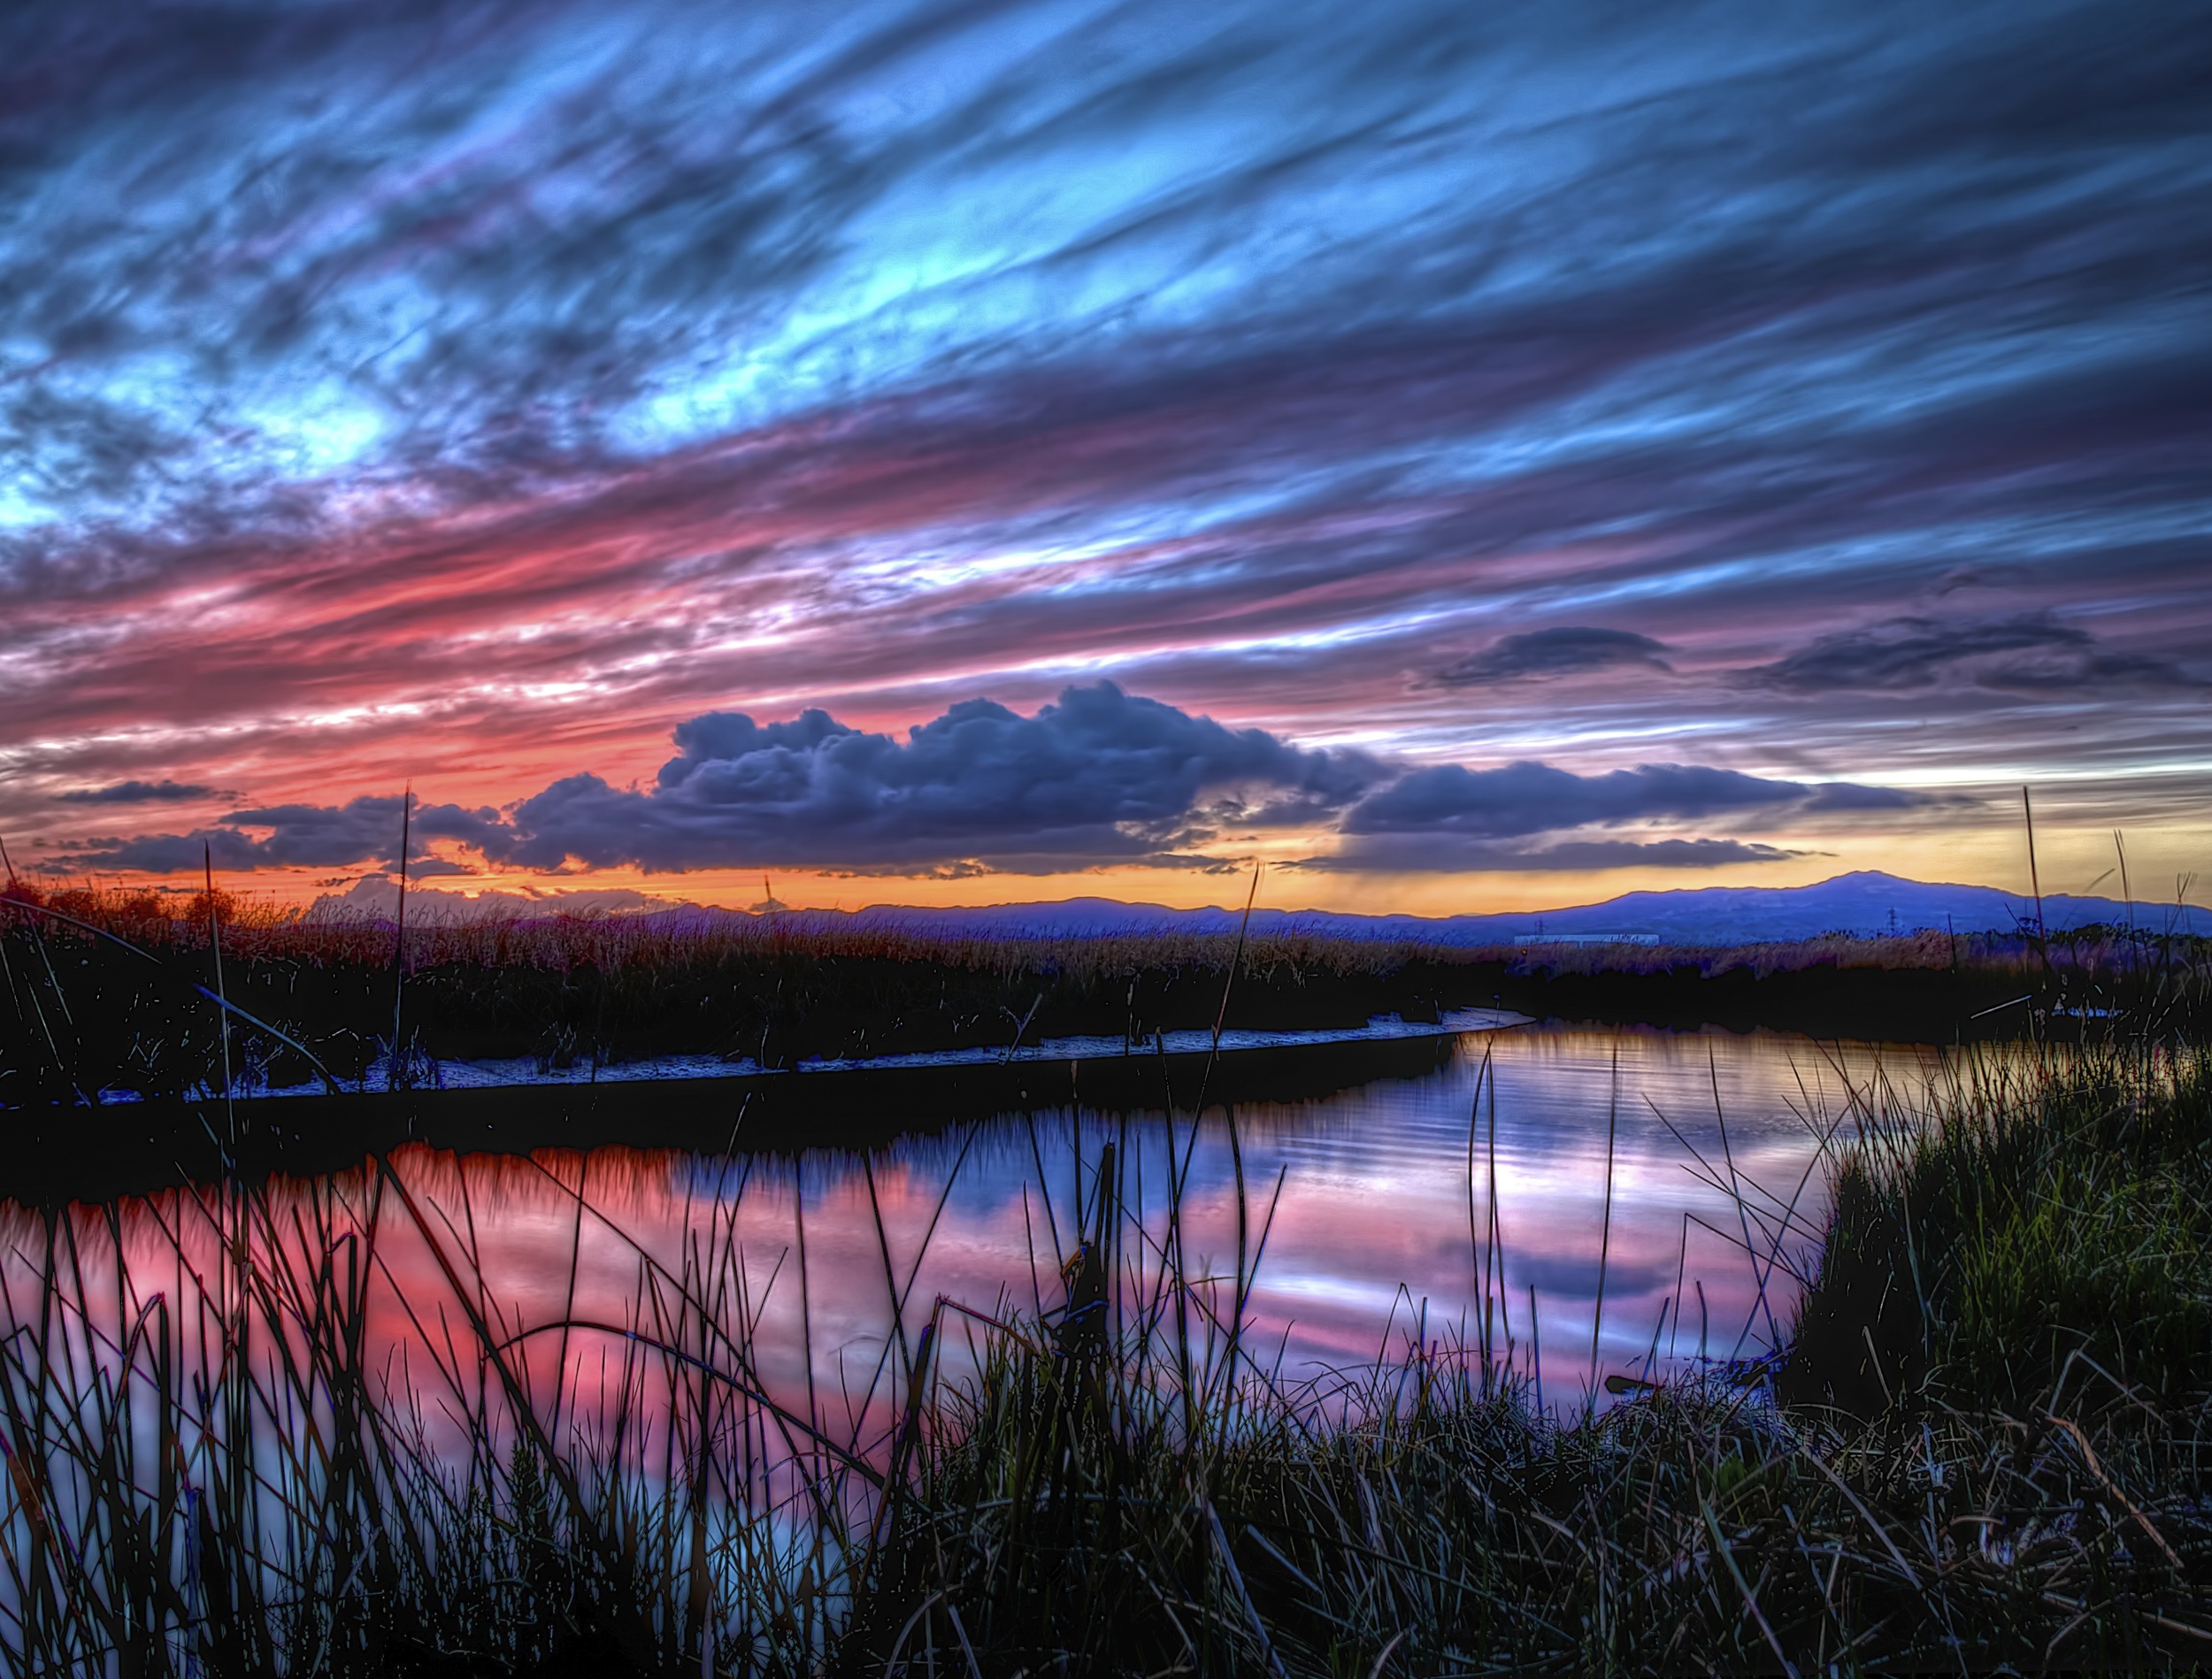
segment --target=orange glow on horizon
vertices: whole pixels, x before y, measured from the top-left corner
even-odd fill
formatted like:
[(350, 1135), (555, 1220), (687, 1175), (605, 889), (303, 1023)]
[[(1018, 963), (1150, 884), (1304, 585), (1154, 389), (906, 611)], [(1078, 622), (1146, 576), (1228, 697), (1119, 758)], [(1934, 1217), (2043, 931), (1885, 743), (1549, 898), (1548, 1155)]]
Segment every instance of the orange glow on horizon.
[[(1539, 912), (1604, 901), (1631, 893), (1807, 886), (1859, 870), (2024, 894), (2031, 889), (2024, 840), (2016, 830), (1859, 837), (1808, 845), (1805, 855), (1776, 863), (1701, 870), (1651, 869), (1513, 873), (1370, 873), (1273, 867), (1263, 875), (1256, 901), (1261, 908), (1377, 916), (1446, 916)], [(1130, 868), (1036, 875), (991, 873), (954, 878), (742, 869), (670, 873), (618, 868), (556, 875), (494, 869), (466, 876), (433, 874), (410, 879), (413, 901), (426, 909), (442, 894), (503, 893), (527, 899), (579, 892), (627, 890), (663, 901), (744, 909), (762, 901), (764, 890), (786, 908), (851, 911), (872, 906), (971, 907), (1099, 899), (1178, 908), (1241, 908), (1250, 874)], [(2207, 860), (2203, 832), (2179, 826), (2125, 832), (2132, 895), (2142, 902), (2212, 902), (2212, 878), (2188, 879)], [(2046, 894), (2120, 895), (2111, 829), (2047, 824), (2039, 815), (2037, 840), (2042, 887)], [(225, 889), (281, 905), (304, 907), (321, 896), (342, 894), (361, 875), (300, 869), (225, 876)], [(200, 879), (194, 874), (127, 877), (130, 881), (196, 892)]]

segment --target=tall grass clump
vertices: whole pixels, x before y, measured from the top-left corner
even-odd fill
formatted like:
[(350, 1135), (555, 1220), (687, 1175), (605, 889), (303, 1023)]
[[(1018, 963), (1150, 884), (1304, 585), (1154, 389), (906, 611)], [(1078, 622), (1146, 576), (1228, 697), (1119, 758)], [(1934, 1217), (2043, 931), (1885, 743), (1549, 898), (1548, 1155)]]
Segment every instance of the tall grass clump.
[(1975, 1058), (1928, 1108), (1868, 1123), (1835, 1176), (1832, 1221), (1801, 1311), (1792, 1377), (1808, 1398), (1824, 1397), (1858, 1411), (1910, 1401), (1997, 1403), (2018, 1410), (2066, 1388), (2083, 1401), (2125, 1399), (2167, 1410), (2212, 1396), (2212, 1055), (2199, 1048), (2169, 1052), (2110, 1045)]
[[(647, 1276), (633, 1326), (606, 1345), (595, 1386), (554, 1380), (516, 1348), (512, 1315), (467, 1276), (467, 1208), (439, 1206), (381, 1169), (365, 1180), (288, 1195), (226, 1192), (170, 1199), (126, 1263), (119, 1216), (50, 1215), (14, 1230), (0, 1359), (0, 1439), (9, 1473), (0, 1500), (0, 1654), (14, 1674), (423, 1674), (709, 1670), (731, 1642), (749, 1636), (787, 1671), (803, 1670), (823, 1643), (823, 1614), (792, 1601), (793, 1551), (837, 1540), (837, 1472), (768, 1447), (772, 1411), (748, 1410), (741, 1360), (712, 1384), (683, 1378), (712, 1335), (683, 1290), (717, 1278)], [(406, 1238), (434, 1245), (452, 1284), (441, 1296), (398, 1295), (380, 1251)], [(380, 1311), (410, 1320), (402, 1359), (371, 1330)], [(804, 1496), (811, 1515), (785, 1521), (787, 1500)]]
[[(1101, 1345), (1009, 1330), (928, 1417), (910, 1494), (890, 1510), (892, 1563), (872, 1577), (845, 1648), (861, 1670), (1379, 1674), (1908, 1671), (2162, 1664), (2212, 1645), (2212, 1505), (2207, 1505), (2202, 1408), (2164, 1411), (2156, 1428), (2098, 1415), (2024, 1434), (2001, 1406), (1970, 1405), (1859, 1419), (1823, 1407), (1792, 1408), (1730, 1369), (1694, 1366), (1660, 1383), (1618, 1382), (1624, 1402), (1548, 1412), (1537, 1400), (1535, 1348), (1471, 1346), (1412, 1323), (1394, 1354), (1321, 1383), (1287, 1384), (1231, 1343), (1233, 1319), (1208, 1315), (1205, 1356), (1192, 1363), (1165, 1311), (1130, 1322)], [(1228, 1304), (1219, 1276), (1202, 1300), (1217, 1312)]]

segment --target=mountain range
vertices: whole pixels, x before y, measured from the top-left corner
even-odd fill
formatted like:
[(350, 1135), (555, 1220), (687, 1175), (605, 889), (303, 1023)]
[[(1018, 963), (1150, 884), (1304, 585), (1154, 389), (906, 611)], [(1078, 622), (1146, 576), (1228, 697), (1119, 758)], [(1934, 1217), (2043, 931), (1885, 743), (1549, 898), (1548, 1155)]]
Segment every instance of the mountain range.
[[(1706, 946), (1796, 940), (1836, 932), (1863, 935), (1933, 930), (2012, 932), (2036, 925), (2037, 906), (2032, 898), (1988, 887), (1916, 881), (1877, 871), (1856, 871), (1796, 888), (1724, 886), (1632, 893), (1600, 902), (1540, 911), (1429, 917), (1258, 908), (1251, 916), (1254, 933), (1294, 932), (1363, 939), (1482, 946), (1552, 939)], [(1234, 932), (1243, 912), (1217, 907), (1187, 909), (1096, 898), (1053, 902), (947, 908), (879, 905), (856, 911), (782, 911), (808, 923), (872, 925), (957, 938), (1071, 937)], [(631, 891), (478, 895), (415, 886), (410, 891), (410, 917), (467, 919), (562, 913), (645, 913), (680, 916), (744, 915), (748, 912), (672, 905)], [(2043, 923), (2052, 933), (2091, 924), (2133, 925), (2148, 932), (2212, 935), (2212, 909), (2056, 893), (2042, 900)], [(390, 915), (397, 887), (381, 877), (369, 877), (347, 893), (317, 900), (310, 918)]]

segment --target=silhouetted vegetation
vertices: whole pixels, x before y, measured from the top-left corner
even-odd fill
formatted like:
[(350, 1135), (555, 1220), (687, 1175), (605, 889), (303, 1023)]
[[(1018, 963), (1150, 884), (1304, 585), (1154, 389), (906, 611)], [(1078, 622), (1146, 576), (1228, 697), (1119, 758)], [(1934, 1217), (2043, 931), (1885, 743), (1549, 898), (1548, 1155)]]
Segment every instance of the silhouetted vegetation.
[(2184, 980), (2206, 961), (2206, 941), (2097, 927), (2043, 944), (2015, 934), (1821, 939), (1724, 949), (1555, 947), (1479, 950), (1294, 936), (1219, 936), (948, 940), (806, 915), (549, 917), (396, 929), (386, 921), (314, 922), (236, 899), (81, 889), (43, 895), (19, 886), (0, 900), (0, 961), (11, 1005), (0, 1013), (0, 1107), (84, 1102), (106, 1089), (158, 1098), (221, 1087), (225, 1043), (207, 1000), (216, 978), (210, 925), (222, 946), (225, 996), (236, 1008), (228, 1049), (233, 1082), (246, 1089), (307, 1084), (319, 1065), (346, 1082), (391, 1055), (396, 1019), (403, 1058), (534, 1058), (549, 1069), (681, 1053), (786, 1068), (813, 1058), (841, 1060), (1090, 1034), (1140, 1045), (1162, 1030), (1347, 1028), (1384, 1013), (1432, 1022), (1444, 1008), (1494, 1005), (1543, 1018), (1682, 1027), (1771, 1028), (1895, 1042), (2066, 1034), (2121, 1015), (2136, 1037), (2187, 1032), (2196, 1026), (2202, 992)]

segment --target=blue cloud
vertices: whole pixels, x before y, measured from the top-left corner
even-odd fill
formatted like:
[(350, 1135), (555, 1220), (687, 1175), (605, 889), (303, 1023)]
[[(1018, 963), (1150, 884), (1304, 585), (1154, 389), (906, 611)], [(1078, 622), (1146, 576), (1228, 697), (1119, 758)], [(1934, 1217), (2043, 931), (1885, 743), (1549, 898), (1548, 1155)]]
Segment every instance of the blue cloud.
[(1436, 673), (1436, 682), (1451, 686), (1581, 674), (1624, 666), (1669, 671), (1663, 642), (1633, 632), (1582, 626), (1566, 625), (1504, 636), (1481, 652), (1463, 659)]
[(1776, 662), (1743, 673), (1751, 684), (1800, 694), (1924, 690), (1953, 680), (1996, 690), (2077, 694), (2118, 691), (2202, 690), (2212, 685), (2191, 676), (2174, 661), (2103, 648), (2087, 631), (2039, 612), (2008, 617), (1893, 617), (1868, 627), (1827, 632)]
[[(396, 866), (402, 830), (401, 796), (363, 796), (337, 807), (297, 803), (240, 809), (228, 814), (213, 825), (186, 833), (104, 838), (84, 840), (61, 861), (65, 869), (122, 869), (165, 873), (199, 870), (204, 860), (228, 872), (273, 867), (338, 867), (367, 862)], [(428, 858), (427, 842), (443, 838), (480, 848), (505, 843), (507, 835), (495, 810), (442, 804), (416, 805), (410, 818), (411, 868)]]

